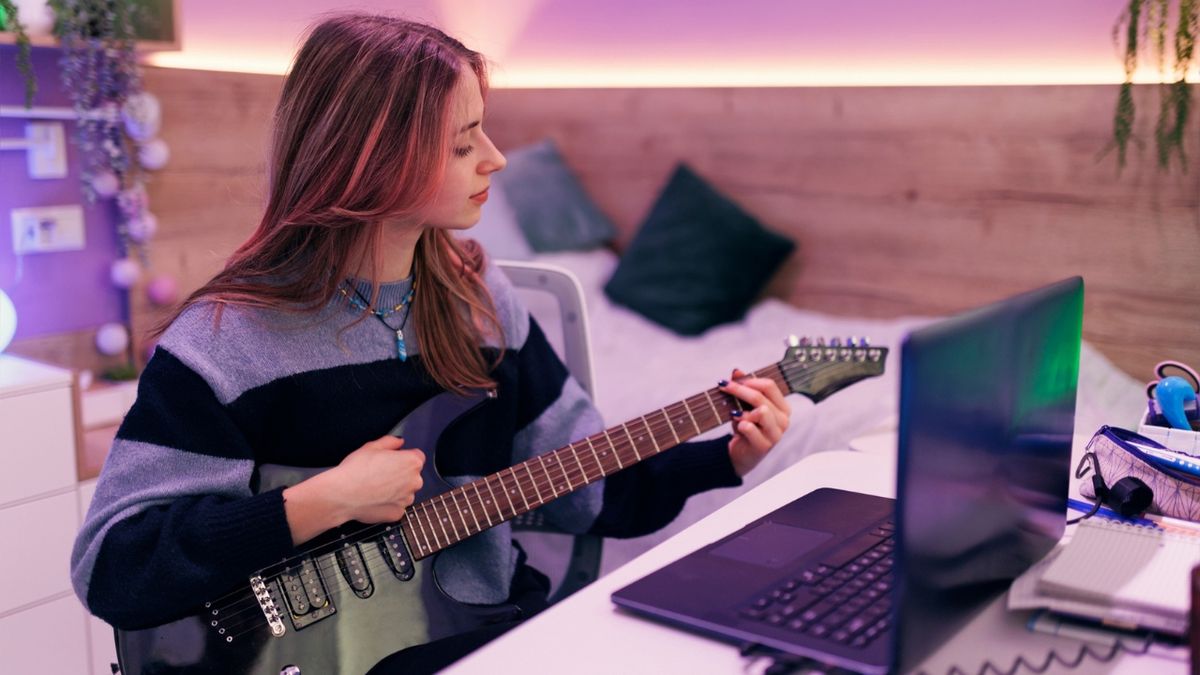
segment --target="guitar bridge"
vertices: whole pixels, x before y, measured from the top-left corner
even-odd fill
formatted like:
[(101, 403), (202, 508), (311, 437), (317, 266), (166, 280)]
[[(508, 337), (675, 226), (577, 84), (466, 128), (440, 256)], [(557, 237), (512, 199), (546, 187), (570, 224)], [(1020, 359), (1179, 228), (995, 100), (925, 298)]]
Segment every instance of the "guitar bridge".
[[(286, 633), (286, 628), (280, 617), (279, 610), (262, 577), (257, 575), (250, 578), (251, 588), (259, 605), (265, 616), (273, 636), (281, 637)], [(226, 642), (232, 642), (234, 636), (226, 636)], [(218, 623), (215, 619), (211, 624), (218, 628)], [(218, 615), (215, 610), (212, 615)], [(223, 627), (219, 632), (224, 633)]]

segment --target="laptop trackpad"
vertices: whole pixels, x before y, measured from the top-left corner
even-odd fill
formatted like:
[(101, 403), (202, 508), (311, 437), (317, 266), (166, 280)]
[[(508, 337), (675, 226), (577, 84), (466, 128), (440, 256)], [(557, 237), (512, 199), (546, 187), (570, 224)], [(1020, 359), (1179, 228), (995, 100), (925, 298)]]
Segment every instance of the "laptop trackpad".
[(827, 532), (815, 531), (769, 521), (761, 524), (728, 540), (709, 551), (713, 555), (751, 564), (776, 568), (788, 565), (831, 539), (834, 535)]

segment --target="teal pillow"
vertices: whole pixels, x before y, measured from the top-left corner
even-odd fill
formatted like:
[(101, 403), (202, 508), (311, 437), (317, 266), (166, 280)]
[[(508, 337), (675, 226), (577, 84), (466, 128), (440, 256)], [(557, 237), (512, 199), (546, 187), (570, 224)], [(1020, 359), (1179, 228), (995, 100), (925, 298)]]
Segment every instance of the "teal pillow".
[(582, 187), (566, 165), (552, 140), (547, 140), (506, 153), (508, 161), (507, 167), (493, 176), (493, 180), (502, 186), (526, 239), (535, 252), (545, 252), (590, 249), (605, 245), (615, 238), (615, 228), (588, 197)]
[(619, 263), (605, 290), (609, 298), (680, 334), (697, 335), (718, 324), (740, 320), (775, 272), (794, 250), (794, 242), (768, 230), (729, 199), (717, 192), (685, 165), (679, 165)]

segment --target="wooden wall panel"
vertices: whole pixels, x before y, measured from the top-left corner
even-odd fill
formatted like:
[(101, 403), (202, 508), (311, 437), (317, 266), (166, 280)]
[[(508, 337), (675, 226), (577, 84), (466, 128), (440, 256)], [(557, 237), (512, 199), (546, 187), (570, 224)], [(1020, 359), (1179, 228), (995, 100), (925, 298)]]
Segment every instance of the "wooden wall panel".
[[(1085, 336), (1128, 372), (1144, 378), (1155, 360), (1171, 356), (1200, 363), (1200, 262), (1200, 165), (1164, 174), (1155, 169), (1149, 146), (1118, 176), (1114, 156), (1098, 157), (1109, 139), (1116, 88), (1109, 86), (1028, 87), (583, 90), (496, 90), (490, 93), (487, 127), (502, 150), (552, 136), (592, 197), (619, 228), (621, 244), (629, 242), (676, 162), (683, 160), (771, 228), (796, 238), (800, 250), (771, 284), (770, 292), (800, 306), (832, 313), (880, 317), (953, 312), (1071, 274), (1083, 274), (1087, 287)], [(267, 130), (281, 80), (270, 76), (146, 69), (146, 86), (164, 102), (164, 136), (172, 148), (172, 163), (150, 184), (151, 200), (162, 226), (152, 254), (155, 268), (176, 273), (190, 290), (217, 270), (223, 257), (254, 229), (260, 210)], [(1146, 139), (1157, 103), (1152, 87), (1139, 90), (1140, 132)], [(148, 326), (159, 312), (134, 296), (135, 330)], [(1187, 138), (1193, 158), (1200, 135), (1192, 131)]]

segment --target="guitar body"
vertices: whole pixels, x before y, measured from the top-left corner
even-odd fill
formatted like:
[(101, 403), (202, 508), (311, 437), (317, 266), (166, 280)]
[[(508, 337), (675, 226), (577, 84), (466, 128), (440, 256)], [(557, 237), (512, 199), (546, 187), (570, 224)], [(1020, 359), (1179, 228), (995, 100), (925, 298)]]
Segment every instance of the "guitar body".
[[(301, 561), (292, 561), (293, 579), (302, 589), (294, 596), (287, 595), (288, 577), (266, 582), (265, 587), (280, 615), (283, 635), (274, 635), (248, 583), (233, 592), (232, 599), (214, 600), (202, 612), (158, 627), (116, 632), (121, 673), (136, 675), (164, 673), (227, 675), (238, 673), (254, 675), (364, 673), (386, 656), (402, 649), (519, 616), (520, 610), (512, 605), (481, 606), (458, 603), (442, 591), (433, 569), (437, 555), (414, 561), (400, 527), (393, 526), (373, 538), (339, 541), (364, 525), (353, 523), (319, 539)], [(486, 400), (484, 396), (465, 397), (444, 393), (423, 404), (391, 432), (406, 439), (406, 446), (423, 449), (427, 456), (422, 475), (423, 486), (415, 501), (422, 501), (452, 489), (436, 471), (435, 455), (439, 437), (454, 421)], [(262, 490), (293, 483), (317, 471), (267, 466), (262, 469)], [(401, 557), (388, 555), (385, 540), (406, 548)], [(399, 564), (407, 556), (406, 566)]]

